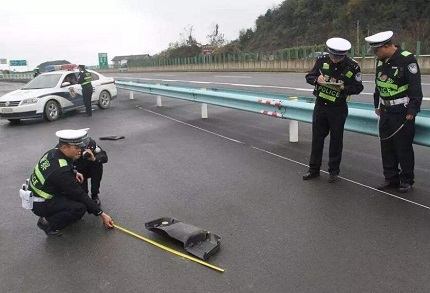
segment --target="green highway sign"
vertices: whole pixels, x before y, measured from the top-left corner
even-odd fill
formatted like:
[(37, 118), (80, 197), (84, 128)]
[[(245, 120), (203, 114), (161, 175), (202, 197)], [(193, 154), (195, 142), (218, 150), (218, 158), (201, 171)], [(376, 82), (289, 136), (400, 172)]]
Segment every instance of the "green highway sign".
[(10, 60), (9, 63), (10, 66), (27, 66), (27, 60)]
[(108, 66), (107, 53), (98, 53), (99, 65), (100, 69), (104, 69), (108, 68)]

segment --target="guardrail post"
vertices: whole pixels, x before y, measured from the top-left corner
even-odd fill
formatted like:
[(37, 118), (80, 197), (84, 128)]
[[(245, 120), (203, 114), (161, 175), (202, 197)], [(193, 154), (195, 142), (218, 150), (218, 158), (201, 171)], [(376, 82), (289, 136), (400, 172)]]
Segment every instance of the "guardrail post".
[(161, 96), (158, 95), (157, 98), (157, 107), (162, 107), (162, 103)]
[[(294, 120), (289, 120), (289, 142), (298, 142), (298, 121)], [(298, 101), (298, 97), (290, 97), (290, 100), (294, 102), (296, 102)]]
[(132, 91), (130, 91), (130, 100), (133, 100), (134, 98), (134, 92)]
[(202, 103), (201, 106), (201, 118), (203, 119), (207, 119), (208, 117), (208, 110), (207, 105), (206, 103)]

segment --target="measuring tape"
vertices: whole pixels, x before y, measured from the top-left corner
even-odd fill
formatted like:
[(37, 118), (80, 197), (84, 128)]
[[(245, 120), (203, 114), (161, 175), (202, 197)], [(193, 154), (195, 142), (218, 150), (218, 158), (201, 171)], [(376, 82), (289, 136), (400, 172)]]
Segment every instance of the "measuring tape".
[(114, 227), (126, 233), (144, 241), (153, 245), (159, 248), (167, 251), (195, 262), (220, 272), (224, 272), (225, 270), (196, 258), (172, 249), (166, 246), (160, 244), (154, 241), (144, 237), (131, 231), (124, 228), (114, 223)]

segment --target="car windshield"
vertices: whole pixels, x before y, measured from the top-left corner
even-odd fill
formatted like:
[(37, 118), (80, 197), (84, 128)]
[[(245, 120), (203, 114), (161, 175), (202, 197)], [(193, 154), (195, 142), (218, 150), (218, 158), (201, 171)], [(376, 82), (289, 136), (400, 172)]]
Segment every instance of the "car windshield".
[(55, 87), (58, 83), (59, 80), (62, 76), (62, 74), (51, 74), (43, 75), (43, 74), (38, 76), (31, 81), (22, 88), (23, 89), (38, 89), (51, 88)]

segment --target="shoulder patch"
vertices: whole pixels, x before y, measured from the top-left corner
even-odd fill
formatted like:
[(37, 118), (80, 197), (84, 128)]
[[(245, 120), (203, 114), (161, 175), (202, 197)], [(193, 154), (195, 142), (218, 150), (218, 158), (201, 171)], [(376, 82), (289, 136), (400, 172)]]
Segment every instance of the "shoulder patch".
[(411, 52), (406, 51), (402, 51), (401, 54), (402, 55), (406, 57), (412, 54)]
[(418, 71), (418, 67), (417, 63), (411, 63), (407, 66), (408, 69), (412, 74), (416, 74)]

